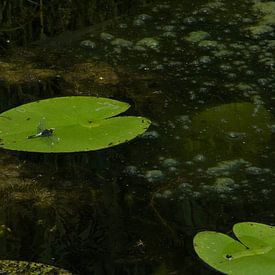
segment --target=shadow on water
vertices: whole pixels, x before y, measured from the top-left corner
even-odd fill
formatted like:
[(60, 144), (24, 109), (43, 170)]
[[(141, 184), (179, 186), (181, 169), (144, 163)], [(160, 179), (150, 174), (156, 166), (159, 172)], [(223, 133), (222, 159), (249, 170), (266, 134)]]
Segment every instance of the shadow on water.
[[(46, 56), (42, 46), (32, 49), (34, 56), (26, 56), (27, 64), (39, 60), (39, 68), (30, 66), (32, 75), (38, 78), (31, 84), (21, 84), (21, 80), (27, 78), (22, 73), (16, 78), (10, 73), (2, 77), (1, 96), (1, 110), (40, 98), (58, 96), (69, 94), (107, 96), (127, 101), (133, 106), (130, 112), (150, 118), (153, 122), (149, 130), (132, 142), (97, 152), (52, 155), (2, 152), (0, 160), (0, 190), (3, 200), (1, 207), (1, 220), (2, 228), (0, 257), (5, 258), (44, 262), (65, 268), (79, 274), (216, 274), (213, 270), (200, 263), (193, 250), (192, 237), (201, 230), (215, 230), (229, 234), (234, 222), (251, 221), (274, 224), (274, 147), (274, 59), (274, 32), (260, 26), (262, 21), (251, 1), (225, 1), (195, 2), (167, 1), (149, 7), (115, 24), (85, 35), (72, 41), (67, 49), (57, 49)], [(45, 85), (36, 80), (43, 77)], [(16, 71), (15, 65), (6, 71)]]

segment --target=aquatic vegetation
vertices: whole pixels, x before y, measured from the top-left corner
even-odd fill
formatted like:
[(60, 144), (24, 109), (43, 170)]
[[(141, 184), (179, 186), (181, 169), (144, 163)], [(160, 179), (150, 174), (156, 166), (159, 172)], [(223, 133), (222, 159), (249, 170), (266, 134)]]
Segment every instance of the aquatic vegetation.
[(271, 274), (275, 273), (275, 265), (273, 259), (275, 256), (275, 227), (264, 224), (252, 222), (242, 222), (234, 225), (233, 231), (238, 240), (232, 238), (227, 235), (213, 231), (205, 231), (197, 233), (193, 240), (193, 245), (196, 252), (201, 259), (209, 265), (219, 271), (228, 274)]
[[(61, 97), (38, 101), (23, 105), (0, 114), (0, 131), (1, 147), (6, 149), (24, 151), (49, 153), (85, 151), (97, 150), (110, 147), (130, 140), (146, 131), (151, 122), (146, 118), (129, 116), (121, 117), (113, 117), (116, 115), (125, 111), (130, 107), (129, 104), (105, 98), (85, 97)], [(40, 123), (41, 119), (45, 119), (48, 127), (44, 129), (39, 129), (38, 137), (34, 138), (27, 138), (33, 135)], [(43, 135), (45, 129), (52, 129), (51, 135)]]
[(192, 32), (188, 34), (185, 38), (185, 40), (186, 40), (193, 43), (208, 39), (210, 36), (211, 35), (207, 32), (203, 31), (195, 31), (197, 32)]
[(175, 167), (179, 166), (180, 164), (181, 163), (177, 160), (172, 158), (167, 158), (162, 161), (162, 166), (166, 168)]
[(85, 48), (91, 49), (95, 49), (96, 47), (96, 43), (90, 40), (84, 40), (80, 43), (80, 47), (81, 46)]
[(53, 266), (40, 263), (31, 262), (23, 261), (2, 260), (1, 260), (0, 263), (0, 268), (2, 273), (13, 275), (24, 274), (43, 274), (48, 275), (52, 274), (61, 275), (72, 275), (72, 273), (63, 269), (59, 268)]
[(110, 41), (114, 39), (114, 36), (111, 34), (104, 32), (103, 31), (100, 35), (100, 38), (105, 41)]
[(184, 145), (185, 151), (194, 156), (195, 155), (203, 153), (208, 160), (220, 153), (223, 155), (223, 159), (242, 159), (248, 161), (261, 152), (270, 138), (271, 134), (269, 127), (271, 116), (269, 112), (261, 105), (256, 105), (249, 103), (230, 103), (211, 108), (198, 114), (193, 117), (190, 132), (190, 137), (186, 140)]
[(150, 37), (145, 37), (147, 38), (144, 38), (140, 40), (136, 43), (136, 46), (146, 47), (150, 49), (157, 50), (159, 49), (159, 41), (155, 39)]
[(129, 49), (132, 48), (133, 44), (133, 42), (131, 41), (120, 38), (115, 38), (115, 39), (111, 41), (111, 45), (116, 46), (123, 48)]
[(249, 162), (244, 160), (245, 159), (236, 159), (234, 160), (226, 161), (222, 161), (218, 163), (217, 162), (217, 166), (208, 168), (207, 170), (207, 174), (214, 176), (227, 176), (235, 172), (240, 170), (240, 168), (249, 166), (250, 164)]
[(235, 186), (235, 182), (232, 178), (226, 177), (221, 177), (217, 178), (213, 186), (213, 189), (218, 192), (221, 193), (229, 192), (233, 190)]
[(164, 173), (160, 170), (156, 170), (157, 169), (153, 170), (150, 170), (146, 171), (145, 176), (146, 179), (150, 182), (158, 182), (163, 180), (164, 178)]
[(4, 81), (8, 84), (12, 85), (16, 84), (29, 83), (33, 82), (36, 80), (43, 81), (51, 79), (51, 78), (55, 78), (58, 73), (58, 71), (51, 69), (46, 69), (38, 68), (33, 64), (29, 63), (25, 63), (19, 60), (19, 61), (12, 63), (14, 62), (5, 63), (7, 62), (0, 62), (0, 81)]
[(66, 82), (71, 85), (74, 86), (79, 94), (84, 93), (84, 90), (87, 90), (87, 87), (91, 87), (92, 84), (97, 84), (101, 86), (104, 85), (117, 85), (119, 82), (119, 78), (117, 74), (112, 67), (108, 66), (107, 64), (95, 62), (87, 62), (83, 63), (79, 63), (75, 64), (71, 67), (69, 71), (64, 73), (63, 77)]
[(262, 2), (258, 1), (253, 5), (253, 9), (256, 16), (260, 14), (260, 18), (257, 24), (251, 26), (245, 29), (249, 31), (251, 36), (256, 39), (266, 34), (269, 34), (273, 32), (273, 28), (275, 24), (275, 3), (272, 1)]
[[(47, 88), (34, 90), (27, 85), (23, 88), (24, 94), (11, 107), (31, 100), (24, 95), (34, 95), (34, 99), (69, 94), (125, 98), (134, 105), (137, 113), (146, 114), (154, 119), (154, 129), (141, 135), (141, 139), (132, 146), (123, 146), (115, 149), (98, 152), (99, 158), (89, 159), (90, 153), (49, 155), (41, 154), (19, 154), (20, 156), (45, 157), (45, 164), (55, 156), (61, 165), (73, 166), (73, 157), (79, 165), (76, 169), (86, 181), (70, 182), (69, 175), (57, 169), (62, 179), (43, 177), (37, 186), (28, 186), (12, 177), (12, 167), (0, 170), (1, 192), (4, 201), (14, 202), (16, 206), (3, 209), (9, 220), (2, 224), (14, 224), (15, 239), (20, 241), (20, 252), (25, 248), (25, 238), (35, 231), (37, 235), (34, 245), (27, 242), (33, 249), (30, 253), (37, 255), (36, 260), (51, 263), (51, 257), (55, 257), (59, 266), (73, 266), (72, 270), (90, 274), (102, 273), (105, 264), (116, 273), (138, 273), (145, 265), (152, 271), (157, 263), (148, 263), (148, 259), (168, 259), (167, 272), (178, 274), (202, 274), (198, 264), (190, 261), (190, 255), (187, 249), (191, 234), (198, 228), (218, 224), (224, 228), (231, 220), (245, 215), (258, 216), (263, 220), (272, 220), (274, 167), (272, 165), (274, 142), (272, 138), (275, 131), (273, 118), (274, 58), (273, 48), (274, 33), (264, 33), (261, 40), (247, 39), (242, 31), (257, 24), (256, 20), (262, 18), (260, 12), (251, 13), (254, 1), (181, 1), (165, 2), (147, 7), (136, 15), (124, 17), (81, 33), (70, 33), (62, 38), (56, 38), (52, 53), (43, 49), (40, 56), (33, 55), (36, 68), (54, 69), (57, 76), (53, 82), (59, 84), (50, 96)], [(104, 263), (93, 262), (102, 248), (102, 231), (95, 230), (89, 214), (94, 207), (107, 225), (107, 249), (112, 255), (112, 264), (104, 254)], [(58, 128), (46, 119), (46, 126), (39, 132), (40, 136), (30, 140), (38, 142), (51, 141), (45, 146), (52, 147), (62, 142)], [(184, 239), (182, 262), (174, 264), (178, 251), (169, 240), (178, 234)], [(145, 45), (137, 46), (136, 42), (145, 38), (152, 38), (160, 43), (156, 51)], [(205, 38), (194, 43), (185, 39), (198, 31), (208, 33)], [(95, 43), (96, 47), (91, 50), (80, 44), (84, 39)], [(124, 47), (119, 44), (111, 45), (118, 37), (130, 42)], [(104, 172), (93, 166), (99, 160), (103, 160)], [(153, 215), (148, 209), (148, 197), (152, 195)], [(44, 136), (43, 129), (55, 128), (52, 135)], [(58, 194), (60, 188), (72, 190), (71, 194)], [(17, 232), (25, 228), (27, 216), (30, 225), (20, 236)], [(81, 219), (78, 205), (83, 202), (84, 212)], [(36, 135), (37, 121), (28, 135)], [(86, 211), (88, 205), (95, 200), (101, 205), (94, 205)], [(86, 195), (72, 200), (79, 191)], [(9, 92), (10, 98), (17, 98), (17, 93)], [(163, 226), (165, 234), (155, 234)], [(144, 242), (146, 249), (135, 244)], [(98, 266), (99, 272), (90, 272), (96, 270), (92, 266)], [(63, 49), (64, 42), (71, 47)], [(22, 171), (16, 167), (14, 174)], [(24, 255), (17, 253), (17, 259)], [(47, 41), (40, 44), (48, 46)], [(94, 235), (97, 242), (91, 240)], [(85, 21), (85, 16), (78, 16)], [(104, 1), (101, 8), (105, 9)], [(125, 265), (127, 271), (122, 270)]]

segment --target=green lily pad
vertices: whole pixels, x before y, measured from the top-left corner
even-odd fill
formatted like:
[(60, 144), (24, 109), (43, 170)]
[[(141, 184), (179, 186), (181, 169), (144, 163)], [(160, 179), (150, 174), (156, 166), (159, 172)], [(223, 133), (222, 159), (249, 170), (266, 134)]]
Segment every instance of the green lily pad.
[[(89, 97), (83, 96), (73, 97), (61, 97), (48, 99), (25, 104), (7, 111), (0, 114), (0, 147), (12, 150), (50, 153), (90, 151), (106, 148), (128, 141), (132, 139), (146, 131), (150, 124), (149, 120), (143, 117), (129, 116), (113, 117), (127, 110), (130, 106), (129, 104), (122, 102), (105, 98)], [(49, 136), (43, 136), (32, 138), (27, 138), (36, 134), (38, 126), (42, 124), (42, 121), (44, 125), (44, 129), (53, 129), (53, 134)]]
[(236, 240), (222, 233), (211, 231), (206, 231), (196, 234), (193, 241), (194, 248), (199, 257), (209, 265), (217, 270), (226, 274), (243, 275), (248, 274), (252, 275), (261, 274), (275, 274), (275, 227), (263, 224), (250, 222), (244, 222), (234, 224), (233, 231), (238, 240)]
[(231, 159), (242, 158), (246, 160), (252, 159), (263, 151), (271, 136), (271, 132), (268, 125), (271, 123), (271, 114), (264, 107), (250, 103), (231, 103), (217, 106), (217, 107), (210, 108), (198, 114), (193, 117), (189, 136), (187, 135), (184, 140), (184, 144), (185, 152), (192, 156), (199, 154), (204, 154), (209, 159), (215, 158), (218, 155), (222, 154), (224, 159)]

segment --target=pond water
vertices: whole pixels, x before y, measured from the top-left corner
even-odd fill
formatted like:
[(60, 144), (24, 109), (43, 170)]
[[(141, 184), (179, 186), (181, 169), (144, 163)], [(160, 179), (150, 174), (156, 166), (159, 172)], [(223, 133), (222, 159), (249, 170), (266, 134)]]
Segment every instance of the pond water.
[[(275, 2), (247, 1), (175, 1), (171, 0), (148, 6), (131, 17), (120, 19), (109, 26), (105, 26), (74, 41), (62, 58), (72, 65), (71, 55), (83, 62), (92, 59), (109, 64), (124, 81), (117, 92), (116, 99), (129, 102), (133, 106), (128, 113), (145, 116), (152, 120), (152, 125), (146, 133), (129, 143), (98, 152), (82, 153), (67, 155), (16, 155), (5, 152), (1, 158), (1, 189), (4, 199), (1, 213), (2, 237), (1, 258), (42, 262), (65, 268), (77, 274), (213, 274), (212, 270), (200, 262), (193, 249), (192, 240), (195, 234), (202, 230), (214, 230), (226, 233), (230, 232), (234, 223), (244, 221), (254, 221), (274, 225), (275, 154), (274, 147), (275, 123), (274, 119), (275, 83)], [(98, 91), (80, 90), (78, 94), (96, 94)], [(109, 76), (99, 76), (99, 82)]]

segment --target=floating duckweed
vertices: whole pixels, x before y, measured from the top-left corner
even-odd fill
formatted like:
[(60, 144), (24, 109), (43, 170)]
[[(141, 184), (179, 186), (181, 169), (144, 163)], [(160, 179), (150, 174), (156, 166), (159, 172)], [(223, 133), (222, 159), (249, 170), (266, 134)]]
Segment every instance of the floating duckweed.
[(103, 31), (100, 35), (100, 38), (105, 41), (110, 41), (114, 39), (114, 36), (111, 34), (104, 32)]
[(246, 83), (240, 83), (234, 87), (237, 87), (235, 88), (243, 92), (253, 90), (253, 87), (250, 85)]
[(221, 9), (224, 5), (224, 3), (220, 0), (214, 0), (216, 1), (212, 1), (206, 4), (205, 7), (207, 7), (211, 9)]
[(233, 191), (233, 190), (235, 186), (235, 182), (232, 178), (226, 177), (220, 177), (222, 178), (217, 178), (215, 182), (214, 188), (217, 192), (224, 193)]
[(187, 115), (182, 115), (178, 117), (177, 120), (179, 122), (185, 125), (186, 124), (192, 123), (191, 122), (190, 117)]
[(199, 155), (194, 156), (193, 160), (196, 162), (203, 162), (207, 159), (206, 158), (204, 155), (200, 154), (197, 154)]
[(245, 170), (246, 173), (253, 175), (259, 175), (265, 173), (265, 170), (258, 167), (252, 166), (251, 167), (247, 167)]
[(248, 29), (250, 32), (252, 37), (256, 39), (262, 37), (264, 35), (273, 31), (273, 27), (266, 25), (256, 25), (258, 26), (253, 26), (248, 28)]
[(149, 20), (151, 20), (153, 17), (147, 14), (141, 14), (137, 16), (137, 19), (144, 21)]
[(145, 177), (149, 182), (153, 182), (162, 181), (164, 178), (164, 173), (160, 170), (149, 170), (145, 172)]
[(211, 36), (210, 35), (208, 32), (202, 31), (195, 31), (197, 32), (192, 32), (190, 33), (186, 36), (183, 38), (186, 40), (193, 43), (199, 42), (203, 40), (207, 39)]
[(121, 29), (127, 29), (128, 27), (129, 26), (125, 23), (122, 23), (117, 26)]
[(187, 25), (192, 25), (196, 23), (197, 23), (197, 19), (194, 17), (190, 17), (192, 16), (184, 18), (183, 23)]
[(124, 48), (131, 48), (133, 46), (133, 42), (131, 42), (131, 41), (120, 38), (115, 38), (117, 39), (112, 40), (111, 44), (115, 46), (116, 46)]
[(243, 44), (237, 43), (232, 43), (231, 42), (230, 47), (236, 50), (241, 50), (245, 49), (245, 46)]
[(232, 66), (227, 64), (221, 64), (220, 67), (221, 70), (226, 72), (232, 70)]
[(167, 199), (171, 197), (173, 194), (171, 190), (165, 190), (162, 195), (162, 197)]
[(175, 38), (177, 36), (176, 33), (169, 31), (165, 32), (161, 34), (162, 37), (171, 38)]
[(137, 45), (133, 47), (133, 50), (140, 52), (145, 52), (146, 50), (147, 49), (141, 46), (137, 46)]
[(246, 166), (250, 164), (249, 162), (242, 159), (235, 159), (237, 160), (226, 161), (222, 161), (217, 164), (217, 166), (213, 167), (207, 169), (207, 174), (214, 176), (226, 176), (233, 172), (235, 172), (239, 170), (242, 166)]
[(180, 162), (177, 160), (172, 158), (168, 158), (164, 160), (163, 160), (162, 164), (164, 168), (165, 167), (166, 168), (179, 166)]
[(264, 78), (259, 78), (257, 81), (257, 83), (261, 86), (266, 86), (270, 81), (270, 79)]
[(267, 45), (268, 48), (273, 49), (275, 48), (275, 40), (268, 40)]
[(133, 22), (133, 26), (138, 26), (136, 27), (144, 26), (145, 25), (145, 21), (140, 19), (135, 19)]
[(200, 41), (198, 45), (201, 48), (209, 50), (211, 49), (215, 49), (219, 48), (219, 43), (217, 41), (209, 40), (202, 40), (204, 41)]
[(223, 58), (228, 57), (234, 55), (234, 52), (230, 51), (231, 50), (222, 49), (218, 51), (214, 51), (213, 53), (216, 58)]
[(125, 173), (131, 176), (137, 176), (139, 174), (139, 170), (136, 166), (130, 165), (128, 166), (126, 166), (124, 170)]
[(167, 25), (163, 27), (162, 26), (162, 30), (166, 32), (170, 32), (174, 30), (175, 30), (175, 26), (173, 25)]
[(257, 45), (252, 45), (248, 47), (249, 51), (252, 52), (260, 52), (261, 51), (261, 47)]
[(199, 63), (204, 64), (208, 64), (212, 62), (212, 59), (208, 56), (203, 56), (199, 58)]
[(145, 37), (147, 38), (144, 38), (140, 40), (136, 43), (136, 46), (140, 46), (149, 48), (155, 50), (159, 49), (159, 41), (155, 39), (150, 37)]
[(82, 47), (92, 49), (96, 48), (96, 43), (90, 40), (85, 40), (81, 42), (80, 45)]

